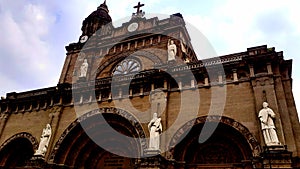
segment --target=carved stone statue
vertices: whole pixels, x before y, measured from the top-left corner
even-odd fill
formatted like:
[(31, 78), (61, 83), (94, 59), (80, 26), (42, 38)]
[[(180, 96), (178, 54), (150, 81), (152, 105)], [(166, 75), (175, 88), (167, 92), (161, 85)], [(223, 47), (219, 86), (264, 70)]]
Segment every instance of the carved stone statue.
[(162, 131), (162, 129), (161, 118), (159, 118), (157, 117), (157, 113), (155, 113), (154, 112), (153, 117), (150, 122), (149, 121), (148, 128), (150, 133), (149, 146), (149, 150), (159, 150), (160, 144), (160, 138), (159, 136)]
[(280, 145), (280, 143), (278, 139), (274, 122), (275, 114), (272, 109), (268, 107), (268, 103), (267, 102), (263, 102), (263, 109), (260, 110), (259, 113), (258, 117), (261, 123), (261, 127), (263, 134), (264, 139), (267, 146), (276, 145)]
[(81, 66), (80, 69), (80, 76), (78, 77), (86, 77), (87, 75), (88, 66), (87, 59), (84, 59), (84, 61)]
[(47, 124), (45, 128), (43, 130), (40, 140), (39, 146), (34, 155), (37, 156), (42, 155), (40, 156), (45, 156), (45, 155), (47, 151), (48, 146), (50, 139), (52, 133), (50, 124)]
[(167, 49), (168, 53), (168, 61), (176, 60), (175, 59), (175, 57), (177, 53), (177, 49), (176, 45), (175, 45), (173, 40), (169, 39), (168, 42), (168, 47), (167, 45), (168, 51)]

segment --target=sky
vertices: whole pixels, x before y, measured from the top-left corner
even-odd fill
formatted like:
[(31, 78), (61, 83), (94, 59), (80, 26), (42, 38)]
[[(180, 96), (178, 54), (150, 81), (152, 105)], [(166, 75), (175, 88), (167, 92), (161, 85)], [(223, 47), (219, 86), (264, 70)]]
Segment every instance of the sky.
[[(55, 86), (57, 85), (66, 55), (65, 47), (70, 43), (77, 42), (81, 33), (82, 21), (104, 1), (101, 0), (0, 0), (0, 19), (1, 23), (0, 30), (0, 96), (4, 96), (9, 92), (19, 92)], [(300, 88), (297, 86), (300, 82), (300, 57), (298, 52), (300, 45), (300, 13), (299, 11), (300, 1), (294, 0), (285, 1), (269, 0), (253, 0), (249, 1), (233, 0), (211, 0), (207, 1), (191, 0), (145, 0), (140, 2), (145, 4), (142, 10), (148, 13), (153, 13), (169, 15), (180, 12), (183, 16), (186, 22), (196, 27), (209, 41), (218, 55), (222, 55), (246, 51), (250, 47), (265, 45), (269, 47), (275, 47), (277, 51), (284, 51), (284, 59), (293, 59), (293, 67), (292, 71), (293, 85), (293, 91), (297, 107), (300, 109)], [(138, 3), (138, 0), (107, 0), (107, 4), (113, 21), (117, 21), (124, 18), (125, 16), (130, 17), (132, 13), (136, 11), (133, 7)]]

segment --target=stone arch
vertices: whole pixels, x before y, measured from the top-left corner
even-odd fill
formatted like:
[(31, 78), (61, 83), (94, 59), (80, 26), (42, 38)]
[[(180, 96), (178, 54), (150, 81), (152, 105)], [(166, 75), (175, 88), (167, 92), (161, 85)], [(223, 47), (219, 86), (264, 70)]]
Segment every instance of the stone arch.
[[(134, 132), (136, 137), (145, 138), (145, 134), (141, 125), (135, 117), (129, 113), (123, 110), (117, 108), (111, 107), (106, 107), (104, 108), (100, 108), (96, 110), (93, 110), (83, 115), (70, 124), (60, 137), (56, 143), (50, 155), (49, 161), (53, 163), (64, 164), (68, 161), (72, 161), (72, 159), (78, 159), (89, 151), (89, 154), (94, 154), (94, 158), (100, 159), (107, 154), (101, 147), (97, 145), (86, 135), (84, 130), (81, 127), (80, 123), (84, 123), (90, 119), (95, 119), (97, 116), (102, 115), (111, 119), (116, 119), (120, 125), (130, 125), (130, 131)], [(87, 144), (92, 146), (86, 147), (78, 148), (77, 156), (72, 157), (71, 152), (73, 151), (71, 147), (77, 144), (76, 142), (69, 144), (70, 148), (66, 148), (66, 143), (71, 138), (69, 137), (73, 137), (71, 139), (82, 140)], [(140, 140), (139, 144), (140, 148), (139, 152), (142, 153), (144, 149), (146, 149), (147, 143), (146, 145), (145, 139), (138, 139)], [(65, 165), (72, 166), (82, 166), (78, 160), (73, 160), (73, 162)], [(92, 125), (96, 125), (97, 128), (97, 124), (90, 124)], [(92, 159), (86, 159), (91, 161)], [(123, 131), (120, 132), (123, 134)], [(69, 150), (62, 150), (67, 149)], [(92, 166), (95, 167), (97, 166)]]
[(4, 147), (11, 142), (16, 139), (20, 138), (24, 138), (28, 140), (29, 140), (32, 145), (34, 149), (34, 150), (38, 149), (38, 146), (39, 144), (36, 138), (29, 133), (25, 132), (21, 132), (21, 133), (16, 134), (11, 137), (4, 142), (0, 147), (0, 153)]
[(0, 147), (0, 167), (9, 167), (13, 168), (25, 165), (25, 162), (31, 158), (33, 156), (34, 152), (38, 147), (38, 142), (35, 137), (33, 137), (30, 133), (24, 132), (22, 132), (14, 135), (5, 141)]
[(174, 154), (174, 147), (182, 141), (188, 134), (192, 127), (197, 126), (195, 125), (203, 124), (209, 122), (218, 123), (233, 129), (239, 133), (246, 141), (251, 150), (252, 157), (258, 157), (262, 151), (260, 145), (257, 140), (253, 135), (245, 126), (231, 118), (223, 116), (202, 116), (204, 117), (199, 117), (186, 123), (186, 124), (179, 128), (172, 138), (169, 145), (171, 152), (173, 153), (172, 158)]
[(152, 53), (148, 50), (146, 49), (142, 49), (144, 50), (140, 50), (132, 52), (133, 51), (124, 52), (120, 54), (116, 54), (115, 56), (111, 56), (111, 58), (110, 59), (105, 61), (105, 63), (101, 64), (101, 65), (97, 70), (95, 73), (95, 78), (99, 76), (104, 69), (111, 65), (113, 65), (112, 68), (113, 69), (119, 62), (123, 60), (127, 57), (139, 58), (136, 56), (142, 56), (150, 60), (152, 60), (155, 65), (163, 63), (163, 62), (159, 57)]

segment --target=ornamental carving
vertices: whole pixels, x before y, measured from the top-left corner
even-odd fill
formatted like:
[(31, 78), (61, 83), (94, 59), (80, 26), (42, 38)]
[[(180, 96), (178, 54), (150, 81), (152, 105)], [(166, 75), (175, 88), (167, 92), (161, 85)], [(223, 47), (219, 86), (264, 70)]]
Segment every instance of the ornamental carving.
[[(133, 52), (125, 52), (125, 51), (120, 54), (117, 54), (117, 56), (113, 56), (110, 58), (106, 60), (101, 65), (97, 70), (96, 73), (96, 75), (93, 75), (97, 77), (102, 71), (110, 65), (114, 64), (112, 63), (117, 63), (123, 61), (121, 60), (130, 59), (136, 58), (133, 56), (139, 56), (144, 57), (152, 61), (154, 64), (155, 65), (163, 63), (161, 59), (159, 57), (152, 53), (155, 49), (151, 49), (152, 51), (152, 52), (148, 49), (142, 49), (144, 50), (140, 50)], [(104, 58), (100, 58), (100, 56), (99, 55), (99, 58), (102, 59)]]
[(137, 72), (141, 70), (141, 64), (137, 61), (133, 59), (125, 59), (116, 66), (113, 72), (113, 75), (124, 75), (129, 74), (135, 72)]

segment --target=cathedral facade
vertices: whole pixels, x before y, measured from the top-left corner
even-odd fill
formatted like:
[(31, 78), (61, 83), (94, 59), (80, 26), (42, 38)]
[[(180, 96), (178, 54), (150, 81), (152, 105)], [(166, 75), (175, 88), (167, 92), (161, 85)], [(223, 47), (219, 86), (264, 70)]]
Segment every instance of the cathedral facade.
[[(292, 91), (292, 60), (285, 60), (282, 52), (276, 51), (274, 47), (260, 46), (250, 48), (242, 52), (200, 60), (191, 43), (191, 39), (182, 15), (178, 13), (161, 20), (157, 17), (146, 18), (141, 8), (143, 4), (135, 6), (137, 10), (128, 21), (116, 28), (113, 24), (105, 1), (82, 22), (82, 33), (77, 42), (66, 46), (67, 53), (63, 69), (57, 86), (19, 93), (13, 92), (0, 100), (0, 168), (35, 169), (39, 168), (54, 169), (80, 169), (167, 168), (181, 169), (212, 168), (218, 169), (287, 168), (300, 168), (300, 126)], [(210, 47), (201, 42), (202, 48), (208, 51), (199, 54), (204, 55), (210, 52)]]

